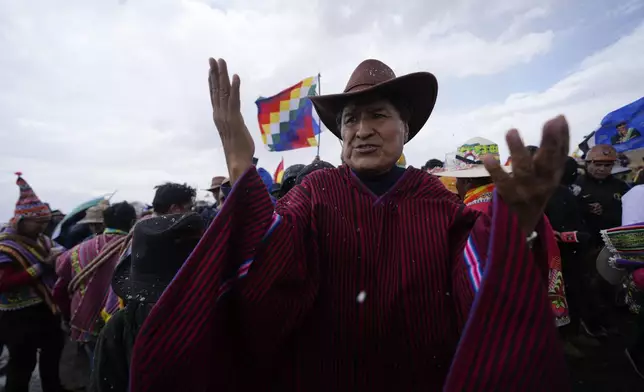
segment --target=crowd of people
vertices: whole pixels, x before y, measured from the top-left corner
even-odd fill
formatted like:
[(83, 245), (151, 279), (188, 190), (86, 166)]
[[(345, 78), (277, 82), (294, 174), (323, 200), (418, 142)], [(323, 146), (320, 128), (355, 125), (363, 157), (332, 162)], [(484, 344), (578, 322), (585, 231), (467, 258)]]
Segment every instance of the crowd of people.
[(224, 148), (229, 173), (213, 177), (210, 189), (215, 203), (196, 202), (196, 190), (185, 184), (167, 183), (156, 187), (152, 203), (143, 210), (127, 202), (100, 201), (70, 221), (41, 200), (18, 172), (19, 197), (13, 218), (0, 231), (0, 343), (9, 349), (6, 392), (26, 392), (37, 364), (44, 392), (65, 391), (58, 372), (61, 353), (67, 341), (81, 347), (90, 365), (89, 391), (237, 391), (266, 390), (297, 391), (440, 391), (565, 391), (571, 388), (565, 357), (584, 358), (586, 348), (601, 345), (604, 337), (620, 332), (612, 318), (618, 306), (628, 306), (639, 325), (623, 355), (644, 380), (644, 309), (644, 178), (640, 171), (625, 181), (612, 174), (621, 162), (612, 145), (596, 145), (587, 152), (582, 163), (568, 155), (569, 139), (567, 120), (561, 116), (545, 123), (540, 147), (524, 145), (515, 129), (506, 135), (511, 158), (502, 165), (497, 143), (480, 137), (466, 141), (451, 158), (429, 160), (419, 170), (405, 164), (402, 147), (419, 132), (431, 114), (437, 95), (436, 77), (426, 71), (397, 77), (387, 65), (370, 59), (357, 66), (343, 93), (311, 98), (323, 124), (342, 141), (342, 165), (337, 168), (317, 157), (311, 163), (288, 166), (278, 184), (265, 169), (257, 168), (253, 142), (239, 110), (239, 76), (229, 77), (225, 60), (210, 60), (209, 84), (214, 121)]

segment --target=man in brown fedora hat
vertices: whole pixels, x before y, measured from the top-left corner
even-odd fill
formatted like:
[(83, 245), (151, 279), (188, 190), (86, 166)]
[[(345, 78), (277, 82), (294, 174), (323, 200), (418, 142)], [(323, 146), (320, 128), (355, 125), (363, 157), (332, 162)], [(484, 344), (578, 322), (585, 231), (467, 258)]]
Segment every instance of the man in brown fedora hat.
[(88, 208), (83, 219), (76, 223), (78, 225), (88, 225), (93, 237), (94, 236), (103, 232), (105, 228), (104, 221), (103, 213), (109, 206), (109, 202), (107, 202)]
[(216, 176), (212, 178), (212, 179), (210, 188), (206, 190), (212, 193), (216, 203), (219, 207), (221, 199), (220, 195), (220, 191), (222, 183), (226, 180), (226, 177), (222, 176)]
[(506, 137), (513, 161), (513, 174), (506, 173), (495, 159), (485, 159), (486, 168), (496, 187), (487, 215), (467, 208), (435, 177), (415, 168), (396, 166), (404, 145), (420, 131), (433, 109), (438, 87), (434, 76), (426, 71), (398, 77), (381, 61), (368, 60), (357, 66), (343, 93), (311, 98), (323, 122), (342, 142), (342, 166), (310, 173), (274, 206), (252, 162), (255, 146), (240, 111), (240, 78), (236, 75), (230, 80), (225, 61), (210, 59), (209, 79), (214, 122), (221, 138), (233, 188), (218, 216), (155, 307), (136, 338), (131, 370), (131, 390), (141, 392), (164, 390), (279, 391), (560, 391), (568, 389), (564, 358), (547, 297), (547, 262), (540, 237), (544, 232), (543, 209), (558, 182), (569, 147), (568, 124), (562, 116), (546, 122), (540, 151), (532, 158), (515, 129)]

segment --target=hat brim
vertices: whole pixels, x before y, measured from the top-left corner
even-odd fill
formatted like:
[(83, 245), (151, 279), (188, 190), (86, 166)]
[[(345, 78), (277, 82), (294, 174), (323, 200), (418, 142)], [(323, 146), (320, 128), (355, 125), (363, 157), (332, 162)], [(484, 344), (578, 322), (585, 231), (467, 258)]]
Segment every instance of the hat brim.
[(613, 167), (611, 171), (611, 174), (619, 174), (626, 173), (631, 171), (633, 170), (629, 167)]
[(623, 277), (627, 275), (626, 271), (615, 268), (610, 265), (609, 261), (612, 255), (608, 248), (604, 247), (597, 257), (596, 262), (596, 267), (599, 274), (602, 278), (612, 285), (618, 285), (622, 281)]
[[(437, 172), (431, 174), (441, 177), (467, 178), (477, 178), (490, 177), (490, 175), (483, 165), (479, 166), (466, 169), (458, 170), (447, 171)], [(512, 167), (508, 165), (509, 166), (500, 166), (508, 173), (512, 173)]]
[(117, 296), (127, 302), (133, 301), (143, 303), (154, 303), (158, 301), (170, 282), (161, 281), (157, 276), (150, 276), (146, 279), (141, 279), (135, 280), (132, 278), (131, 259), (130, 255), (121, 261), (115, 269), (112, 281), (112, 288)]
[(346, 106), (351, 101), (370, 95), (378, 95), (384, 98), (393, 97), (398, 101), (402, 100), (409, 112), (409, 132), (408, 141), (412, 139), (422, 128), (430, 116), (435, 105), (438, 91), (438, 84), (435, 76), (428, 72), (418, 72), (401, 76), (375, 86), (353, 92), (316, 96), (310, 98), (323, 124), (338, 138), (342, 139), (337, 122), (338, 117)]

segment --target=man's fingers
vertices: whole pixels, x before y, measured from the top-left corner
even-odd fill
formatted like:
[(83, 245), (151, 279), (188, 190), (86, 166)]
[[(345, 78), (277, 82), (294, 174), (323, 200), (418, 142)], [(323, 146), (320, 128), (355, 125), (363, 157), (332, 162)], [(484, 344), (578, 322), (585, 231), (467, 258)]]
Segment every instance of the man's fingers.
[(234, 114), (240, 111), (240, 79), (238, 75), (234, 73), (232, 80), (232, 84), (230, 94), (229, 107)]
[(544, 124), (540, 148), (535, 157), (535, 175), (541, 177), (552, 177), (562, 170), (568, 155), (569, 147), (569, 131), (566, 119), (562, 115), (550, 120)]
[(222, 106), (227, 102), (230, 95), (230, 88), (231, 90), (230, 79), (228, 73), (226, 61), (223, 59), (219, 59), (218, 61), (219, 77), (218, 82), (219, 80), (218, 88), (219, 86), (219, 99)]
[(212, 83), (212, 75), (209, 69), (208, 77), (208, 81), (209, 93), (211, 102), (211, 106), (213, 107), (213, 110), (215, 106), (214, 93), (214, 89)]
[(532, 156), (524, 144), (517, 130), (513, 129), (506, 134), (506, 140), (510, 153), (513, 170), (514, 174), (531, 174), (532, 168)]
[(483, 159), (484, 165), (490, 176), (495, 184), (502, 184), (510, 179), (509, 174), (501, 167), (500, 162), (490, 155), (486, 155)]
[(219, 70), (217, 62), (214, 58), (209, 58), (209, 63), (210, 67), (209, 74), (209, 78), (211, 97), (211, 102), (214, 110), (219, 104), (218, 100), (219, 86)]

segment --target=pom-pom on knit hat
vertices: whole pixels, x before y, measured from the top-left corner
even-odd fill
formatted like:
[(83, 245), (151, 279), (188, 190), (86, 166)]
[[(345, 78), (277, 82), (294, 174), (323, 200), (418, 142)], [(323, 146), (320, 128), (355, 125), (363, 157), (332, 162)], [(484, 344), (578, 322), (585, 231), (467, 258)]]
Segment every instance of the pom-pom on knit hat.
[(16, 184), (18, 185), (20, 193), (18, 201), (17, 201), (13, 219), (16, 221), (23, 219), (51, 219), (51, 213), (50, 208), (39, 199), (31, 187), (22, 177), (22, 172), (16, 172), (17, 177)]

